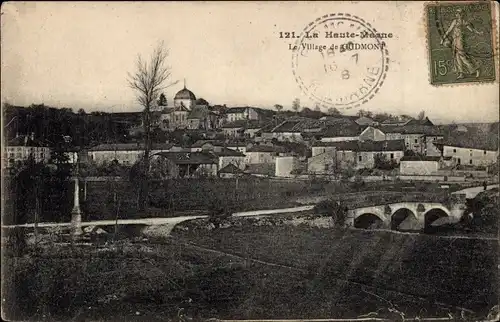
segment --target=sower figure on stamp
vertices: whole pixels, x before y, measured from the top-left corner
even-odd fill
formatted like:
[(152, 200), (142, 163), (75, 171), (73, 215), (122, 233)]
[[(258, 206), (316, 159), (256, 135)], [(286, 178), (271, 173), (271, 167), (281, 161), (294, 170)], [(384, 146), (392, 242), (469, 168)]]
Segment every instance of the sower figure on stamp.
[[(475, 74), (476, 79), (479, 77), (480, 69), (478, 64), (473, 57), (466, 52), (465, 40), (464, 37), (465, 28), (479, 35), (483, 34), (483, 32), (477, 30), (466, 20), (463, 17), (461, 8), (456, 10), (456, 18), (451, 23), (441, 40), (441, 44), (445, 46), (451, 46), (454, 65), (454, 71), (458, 74), (456, 79), (460, 79), (464, 78), (464, 74), (471, 75)], [(451, 33), (451, 45), (449, 39), (447, 38)]]

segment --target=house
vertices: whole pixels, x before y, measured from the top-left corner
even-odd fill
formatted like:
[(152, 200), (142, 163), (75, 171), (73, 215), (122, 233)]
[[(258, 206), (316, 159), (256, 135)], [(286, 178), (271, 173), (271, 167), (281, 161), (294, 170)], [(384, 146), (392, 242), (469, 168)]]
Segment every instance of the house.
[(217, 158), (208, 153), (200, 152), (159, 152), (152, 155), (150, 165), (150, 174), (154, 177), (163, 179), (166, 178), (186, 178), (212, 176), (217, 176), (218, 165)]
[(284, 147), (268, 145), (260, 144), (262, 145), (254, 145), (246, 149), (245, 156), (245, 164), (255, 164), (270, 163), (274, 163), (277, 156), (284, 155), (285, 151)]
[(202, 152), (208, 153), (217, 157), (218, 161), (218, 165), (219, 169), (226, 167), (229, 163), (234, 165), (242, 170), (245, 168), (245, 155), (241, 152), (225, 147), (215, 146), (216, 147), (203, 149)]
[(222, 178), (231, 178), (240, 177), (244, 175), (244, 171), (238, 167), (231, 163), (230, 163), (218, 171), (219, 177)]
[(221, 126), (221, 128), (223, 132), (226, 137), (231, 137), (235, 138), (242, 137), (246, 126), (246, 121), (244, 120), (235, 120), (237, 121), (232, 121)]
[(228, 122), (232, 122), (240, 120), (259, 120), (260, 118), (259, 112), (256, 108), (248, 107), (235, 107), (227, 109), (224, 113), (227, 121)]
[(229, 149), (230, 149), (241, 152), (245, 154), (247, 150), (248, 147), (252, 145), (251, 143), (247, 143), (243, 141), (230, 141), (224, 143), (225, 147), (226, 147)]
[(298, 119), (290, 119), (282, 122), (273, 128), (270, 133), (271, 138), (274, 138), (280, 141), (285, 141), (298, 142), (303, 141), (302, 133), (303, 127), (298, 126), (304, 120)]
[(406, 150), (411, 150), (420, 154), (435, 154), (436, 152), (432, 144), (438, 140), (444, 138), (438, 127), (433, 126), (421, 125), (413, 125), (409, 124), (404, 126), (382, 126), (377, 128), (384, 133), (386, 140), (404, 140)]
[[(93, 147), (88, 150), (88, 161), (98, 164), (105, 164), (116, 160), (118, 162), (125, 165), (133, 165), (143, 157), (144, 153), (144, 143), (117, 143), (113, 144), (101, 144)], [(182, 150), (182, 148), (174, 146), (174, 144), (166, 143), (152, 143), (151, 155), (160, 152), (177, 151)]]
[(386, 140), (386, 135), (380, 129), (370, 126), (368, 126), (359, 134), (358, 139), (361, 141), (382, 141)]
[(495, 163), (498, 161), (499, 153), (498, 147), (492, 145), (477, 143), (473, 144), (452, 139), (440, 141), (436, 143), (436, 144), (442, 152), (442, 157), (451, 157), (457, 165), (487, 166)]
[(11, 167), (32, 157), (35, 162), (46, 162), (50, 160), (51, 154), (51, 150), (48, 146), (41, 142), (35, 139), (33, 132), (31, 135), (20, 135), (13, 139), (7, 142), (4, 152), (4, 165), (7, 167)]
[(255, 138), (255, 137), (260, 135), (261, 131), (262, 128), (268, 124), (261, 124), (261, 122), (253, 121), (248, 121), (246, 125), (243, 133), (244, 137), (249, 138)]
[(192, 152), (200, 152), (203, 150), (210, 150), (214, 148), (216, 146), (224, 146), (224, 142), (215, 140), (199, 140), (197, 141), (191, 145), (190, 150)]
[(278, 177), (289, 177), (293, 176), (294, 171), (300, 168), (300, 162), (298, 158), (294, 156), (282, 156), (280, 157), (276, 157), (275, 162), (275, 176)]
[[(375, 156), (379, 155), (388, 161), (397, 164), (404, 155), (404, 140), (376, 141), (353, 141), (321, 142), (315, 143), (312, 148), (312, 157), (315, 157), (325, 153), (330, 154), (334, 153), (335, 169), (340, 169), (350, 167), (358, 169), (365, 168), (373, 168), (375, 165)], [(315, 169), (320, 165), (314, 165)], [(316, 158), (315, 160), (320, 160), (320, 158)]]
[(265, 163), (247, 164), (244, 173), (247, 174), (260, 177), (267, 177), (274, 176), (275, 174), (275, 168), (276, 166), (274, 162), (272, 163)]
[(404, 156), (400, 161), (400, 175), (428, 175), (437, 174), (438, 170), (442, 168), (445, 163), (444, 157), (439, 156)]
[[(307, 170), (309, 174), (331, 174), (335, 171), (336, 167), (336, 147), (329, 147), (325, 148), (319, 147), (313, 147), (316, 151), (307, 161)], [(318, 151), (323, 151), (321, 153)]]
[(355, 141), (359, 140), (359, 136), (362, 131), (361, 127), (355, 123), (353, 125), (352, 123), (348, 125), (339, 125), (329, 126), (324, 130), (320, 134), (322, 142), (338, 142), (351, 141)]

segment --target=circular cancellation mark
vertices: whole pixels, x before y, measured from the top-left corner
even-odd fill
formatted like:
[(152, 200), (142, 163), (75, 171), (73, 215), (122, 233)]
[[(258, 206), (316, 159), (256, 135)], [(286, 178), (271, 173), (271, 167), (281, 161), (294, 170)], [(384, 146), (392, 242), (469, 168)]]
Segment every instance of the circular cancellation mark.
[(358, 107), (373, 98), (382, 86), (387, 74), (389, 62), (388, 51), (382, 35), (366, 21), (359, 17), (345, 13), (333, 13), (318, 18), (306, 26), (293, 46), (292, 69), (295, 79), (301, 89), (310, 99), (323, 106), (336, 108), (340, 110)]

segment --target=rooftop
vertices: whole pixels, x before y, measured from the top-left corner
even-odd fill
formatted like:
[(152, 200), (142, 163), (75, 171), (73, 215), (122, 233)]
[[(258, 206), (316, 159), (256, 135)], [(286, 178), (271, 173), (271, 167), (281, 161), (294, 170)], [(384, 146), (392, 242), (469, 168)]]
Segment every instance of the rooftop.
[(404, 151), (405, 147), (404, 140), (398, 140), (376, 141), (359, 141), (354, 141), (330, 142), (318, 142), (313, 145), (316, 147), (323, 147), (321, 146), (330, 147), (335, 147), (337, 150), (342, 151), (371, 152), (392, 151)]
[(230, 163), (224, 167), (218, 171), (220, 172), (218, 173), (236, 174), (242, 174), (243, 172), (242, 170), (233, 164), (231, 163)]
[[(111, 143), (101, 144), (93, 147), (88, 150), (90, 151), (133, 151), (144, 150), (144, 143), (135, 143)], [(152, 143), (152, 150), (169, 150), (175, 145), (171, 143)]]
[(413, 156), (403, 156), (405, 157), (401, 158), (401, 161), (434, 161), (438, 162), (441, 160), (451, 160), (451, 157), (432, 156), (422, 156), (417, 155)]
[(385, 133), (390, 133), (413, 134), (418, 134), (433, 135), (438, 136), (443, 134), (438, 127), (427, 125), (412, 124), (408, 124), (403, 126), (381, 126), (377, 128)]
[(7, 142), (7, 146), (17, 146), (38, 147), (46, 147), (47, 145), (40, 141), (35, 139), (33, 139), (28, 135), (21, 135)]
[(212, 155), (208, 153), (202, 152), (160, 152), (153, 155), (153, 156), (162, 157), (166, 158), (172, 161), (176, 164), (217, 164), (217, 158)]
[(237, 121), (230, 122), (225, 124), (220, 127), (222, 128), (245, 128), (247, 121), (245, 120), (235, 120)]
[(278, 153), (282, 153), (286, 152), (286, 149), (285, 148), (281, 146), (261, 145), (253, 145), (253, 146), (247, 149), (247, 153), (250, 152), (265, 152), (274, 153), (272, 152)]

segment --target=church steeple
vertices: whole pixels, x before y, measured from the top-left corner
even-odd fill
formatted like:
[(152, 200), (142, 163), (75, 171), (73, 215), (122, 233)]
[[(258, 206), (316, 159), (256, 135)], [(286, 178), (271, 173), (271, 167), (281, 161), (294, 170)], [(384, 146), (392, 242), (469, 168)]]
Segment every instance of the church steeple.
[(184, 77), (184, 89), (186, 89), (186, 79)]

